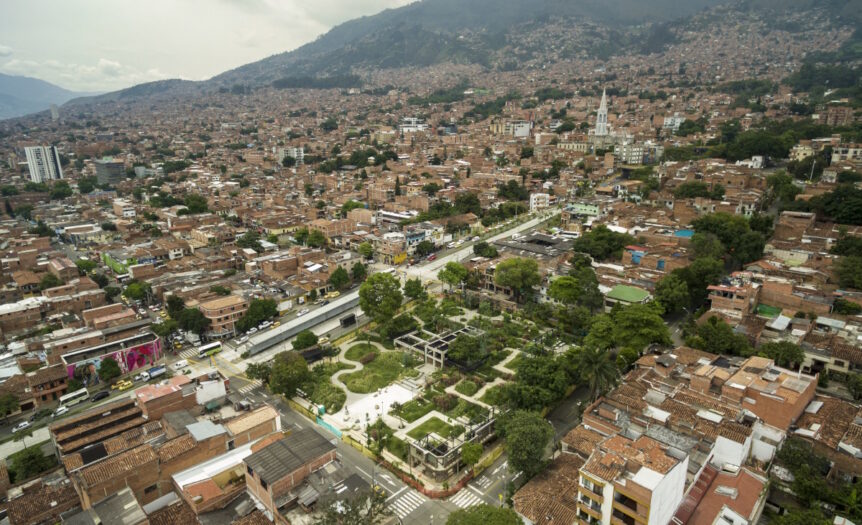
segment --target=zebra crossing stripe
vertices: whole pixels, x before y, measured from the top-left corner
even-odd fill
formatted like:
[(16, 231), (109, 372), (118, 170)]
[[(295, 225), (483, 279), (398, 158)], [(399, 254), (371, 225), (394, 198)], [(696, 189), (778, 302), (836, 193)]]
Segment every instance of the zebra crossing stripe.
[(396, 514), (402, 519), (403, 519), (422, 505), (425, 501), (424, 497), (413, 491), (409, 491), (391, 503), (390, 504)]
[(460, 493), (449, 500), (452, 503), (456, 505), (461, 508), (467, 508), (478, 505), (482, 503), (482, 499), (473, 493), (468, 491), (461, 491)]

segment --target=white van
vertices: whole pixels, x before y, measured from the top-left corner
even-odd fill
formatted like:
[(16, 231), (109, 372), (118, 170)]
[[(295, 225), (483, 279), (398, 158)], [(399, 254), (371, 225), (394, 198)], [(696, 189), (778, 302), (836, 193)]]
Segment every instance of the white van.
[(188, 366), (188, 364), (187, 360), (183, 359), (174, 363), (172, 366), (175, 370), (180, 370)]

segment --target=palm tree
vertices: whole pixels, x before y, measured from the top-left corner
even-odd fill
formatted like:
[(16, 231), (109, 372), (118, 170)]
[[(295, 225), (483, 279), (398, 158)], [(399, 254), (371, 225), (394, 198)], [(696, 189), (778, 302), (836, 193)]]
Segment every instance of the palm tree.
[(611, 359), (611, 353), (594, 347), (587, 347), (582, 349), (574, 355), (574, 363), (582, 379), (586, 382), (589, 387), (592, 401), (596, 399), (605, 392), (612, 388), (617, 382), (619, 378), (619, 371), (616, 365)]

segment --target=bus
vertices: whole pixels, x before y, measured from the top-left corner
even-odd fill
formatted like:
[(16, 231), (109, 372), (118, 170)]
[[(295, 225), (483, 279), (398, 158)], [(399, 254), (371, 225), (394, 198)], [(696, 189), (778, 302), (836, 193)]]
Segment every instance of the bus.
[(85, 400), (90, 396), (86, 388), (83, 388), (76, 391), (64, 395), (59, 398), (59, 402), (61, 406), (67, 406), (67, 407), (75, 405)]
[(216, 354), (222, 350), (222, 342), (214, 342), (209, 344), (198, 347), (198, 357), (201, 359)]

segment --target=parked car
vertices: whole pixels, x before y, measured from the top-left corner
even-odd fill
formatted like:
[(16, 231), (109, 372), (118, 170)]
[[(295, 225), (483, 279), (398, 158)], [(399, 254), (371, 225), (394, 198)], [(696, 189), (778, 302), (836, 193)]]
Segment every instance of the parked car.
[(248, 335), (241, 337), (239, 340), (240, 343), (244, 343), (248, 341), (249, 339)]
[(249, 334), (253, 334), (257, 332), (258, 331), (257, 327), (251, 327), (253, 328), (249, 329), (247, 333)]
[(327, 299), (332, 299), (336, 298), (340, 296), (340, 292), (338, 291), (333, 291), (326, 294), (326, 296)]
[(427, 257), (428, 262), (429, 261), (433, 261), (436, 260), (437, 257), (436, 254), (432, 254)]
[(64, 415), (69, 412), (69, 408), (65, 406), (60, 406), (54, 412), (52, 417), (56, 418), (61, 416)]
[(275, 321), (272, 325), (273, 328), (279, 327), (281, 324), (281, 322), (279, 321)]
[(303, 316), (309, 312), (309, 309), (303, 309), (297, 313), (297, 317)]
[(12, 432), (15, 433), (25, 429), (31, 426), (31, 423), (28, 421), (22, 421), (16, 425), (12, 428)]
[(111, 386), (111, 388), (120, 391), (126, 390), (133, 387), (133, 383), (131, 381), (127, 380), (121, 380)]
[(104, 391), (100, 391), (93, 395), (90, 399), (91, 402), (96, 402), (106, 398), (110, 396), (110, 392), (103, 390)]

